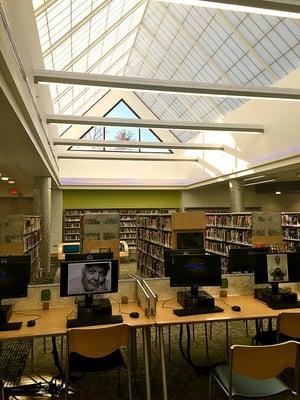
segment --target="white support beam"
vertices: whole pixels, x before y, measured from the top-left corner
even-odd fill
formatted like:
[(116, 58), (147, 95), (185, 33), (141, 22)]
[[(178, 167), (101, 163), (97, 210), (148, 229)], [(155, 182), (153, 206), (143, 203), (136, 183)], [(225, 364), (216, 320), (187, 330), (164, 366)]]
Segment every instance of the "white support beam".
[(66, 139), (58, 138), (53, 140), (53, 145), (74, 146), (91, 146), (95, 147), (132, 148), (146, 148), (165, 149), (169, 149), (198, 150), (224, 150), (224, 146), (211, 144), (212, 145), (207, 145), (192, 143), (184, 143), (150, 142), (123, 141), (103, 141), (99, 140), (77, 139)]
[(300, 6), (298, 0), (287, 0), (283, 1), (277, 0), (156, 0), (159, 1), (176, 4), (182, 4), (190, 6), (196, 6), (220, 9), (242, 12), (270, 15), (281, 17), (294, 18), (300, 19)]
[(141, 154), (142, 153), (132, 154), (111, 154), (103, 152), (97, 152), (99, 153), (91, 152), (67, 151), (69, 152), (62, 152), (57, 154), (58, 159), (80, 159), (103, 160), (115, 160), (120, 161), (118, 160), (133, 161), (156, 161), (171, 162), (169, 161), (178, 162), (199, 162), (199, 159), (196, 157), (181, 157), (170, 155), (166, 156), (152, 155), (154, 154), (149, 155)]
[(177, 94), (181, 94), (207, 96), (236, 97), (243, 98), (255, 98), (277, 100), (300, 100), (300, 89), (295, 89), (272, 87), (240, 86), (231, 85), (211, 84), (194, 82), (176, 81), (152, 79), (114, 76), (63, 71), (43, 70), (36, 70), (34, 73), (34, 83), (56, 83), (75, 85), (95, 86), (119, 89), (156, 92), (165, 92)]
[(261, 125), (239, 124), (221, 123), (199, 122), (167, 121), (144, 119), (114, 118), (95, 117), (85, 116), (63, 115), (46, 115), (46, 122), (49, 124), (53, 123), (58, 124), (63, 124), (99, 126), (129, 127), (133, 127), (155, 129), (170, 129), (185, 130), (208, 131), (218, 131), (256, 133), (263, 133), (264, 129)]

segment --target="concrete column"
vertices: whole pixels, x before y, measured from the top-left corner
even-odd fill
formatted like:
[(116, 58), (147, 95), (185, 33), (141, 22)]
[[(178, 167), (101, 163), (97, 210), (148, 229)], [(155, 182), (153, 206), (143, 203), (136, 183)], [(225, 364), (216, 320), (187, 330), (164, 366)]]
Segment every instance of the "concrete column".
[(51, 178), (45, 177), (36, 177), (34, 184), (34, 193), (33, 206), (34, 214), (42, 216), (42, 227), (41, 232), (42, 236), (41, 251), (41, 258), (43, 273), (50, 271), (50, 232), (51, 210)]
[(244, 187), (242, 181), (237, 179), (235, 179), (229, 181), (230, 196), (231, 207), (231, 211), (234, 212), (239, 212), (244, 211)]

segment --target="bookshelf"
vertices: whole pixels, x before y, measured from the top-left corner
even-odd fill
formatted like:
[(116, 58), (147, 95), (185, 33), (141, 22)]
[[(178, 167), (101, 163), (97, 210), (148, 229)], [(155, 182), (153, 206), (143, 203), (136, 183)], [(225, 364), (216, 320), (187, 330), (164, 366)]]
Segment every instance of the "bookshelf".
[(137, 265), (138, 271), (142, 276), (149, 277), (161, 277), (165, 276), (164, 253), (166, 249), (177, 249), (177, 236), (183, 233), (204, 232), (205, 228), (205, 213), (193, 213), (192, 212), (186, 213), (174, 212), (166, 214), (139, 214), (137, 221), (138, 228), (137, 251)]
[(42, 239), (41, 232), (41, 216), (31, 215), (12, 215), (0, 216), (0, 255), (31, 255), (31, 272), (30, 283), (33, 284), (39, 283), (42, 275), (41, 250), (41, 243)]
[(127, 242), (129, 250), (129, 258), (134, 260), (136, 256), (137, 238), (137, 214), (143, 213), (147, 214), (151, 214), (155, 213), (160, 214), (173, 211), (175, 209), (161, 209), (139, 208), (120, 208), (118, 209), (65, 209), (64, 212), (63, 224), (64, 240), (65, 242), (74, 241), (80, 241), (81, 235), (81, 225), (80, 221), (82, 216), (87, 213), (118, 213), (120, 217), (119, 233), (120, 239)]
[(281, 212), (281, 219), (283, 239), (285, 248), (285, 251), (289, 252), (291, 251), (295, 251), (296, 247), (300, 245), (300, 212)]
[(205, 251), (217, 254), (222, 256), (221, 260), (222, 270), (223, 274), (227, 272), (229, 251), (231, 248), (246, 247), (252, 247), (252, 212), (240, 212), (236, 213), (206, 213), (206, 220), (205, 245)]

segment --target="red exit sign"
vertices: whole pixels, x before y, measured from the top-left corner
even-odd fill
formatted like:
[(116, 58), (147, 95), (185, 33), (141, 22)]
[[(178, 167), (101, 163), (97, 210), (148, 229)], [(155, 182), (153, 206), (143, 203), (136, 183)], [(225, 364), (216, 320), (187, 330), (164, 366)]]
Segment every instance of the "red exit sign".
[(9, 190), (9, 194), (12, 195), (17, 195), (18, 193), (18, 189), (16, 188), (10, 188)]

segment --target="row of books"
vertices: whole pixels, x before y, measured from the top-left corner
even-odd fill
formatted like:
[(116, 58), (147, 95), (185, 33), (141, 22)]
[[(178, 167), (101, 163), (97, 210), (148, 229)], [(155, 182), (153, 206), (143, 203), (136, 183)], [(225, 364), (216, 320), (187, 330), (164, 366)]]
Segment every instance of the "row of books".
[(149, 277), (160, 277), (164, 275), (164, 263), (160, 261), (156, 260), (155, 260), (147, 255), (148, 254), (138, 252), (137, 264), (138, 270), (143, 275)]
[(282, 217), (282, 225), (300, 226), (300, 214), (282, 214), (281, 219)]
[(137, 221), (137, 225), (141, 227), (142, 227), (165, 230), (171, 230), (171, 220), (170, 216), (155, 216), (147, 217), (139, 216)]
[(252, 216), (251, 214), (247, 215), (213, 215), (207, 214), (206, 217), (206, 222), (208, 226), (218, 226), (223, 227), (221, 226), (227, 227), (225, 226), (232, 227), (238, 227), (247, 229), (251, 229), (252, 225)]
[(170, 247), (171, 245), (171, 232), (152, 230), (140, 228), (138, 230), (138, 234), (139, 238), (160, 244), (160, 245)]
[(284, 239), (299, 239), (300, 241), (300, 230), (296, 229), (287, 228), (283, 230), (283, 233)]
[(157, 245), (153, 243), (147, 242), (143, 240), (139, 240), (138, 238), (137, 243), (137, 248), (139, 251), (144, 252), (150, 256), (158, 260), (163, 262), (164, 260), (164, 247)]

